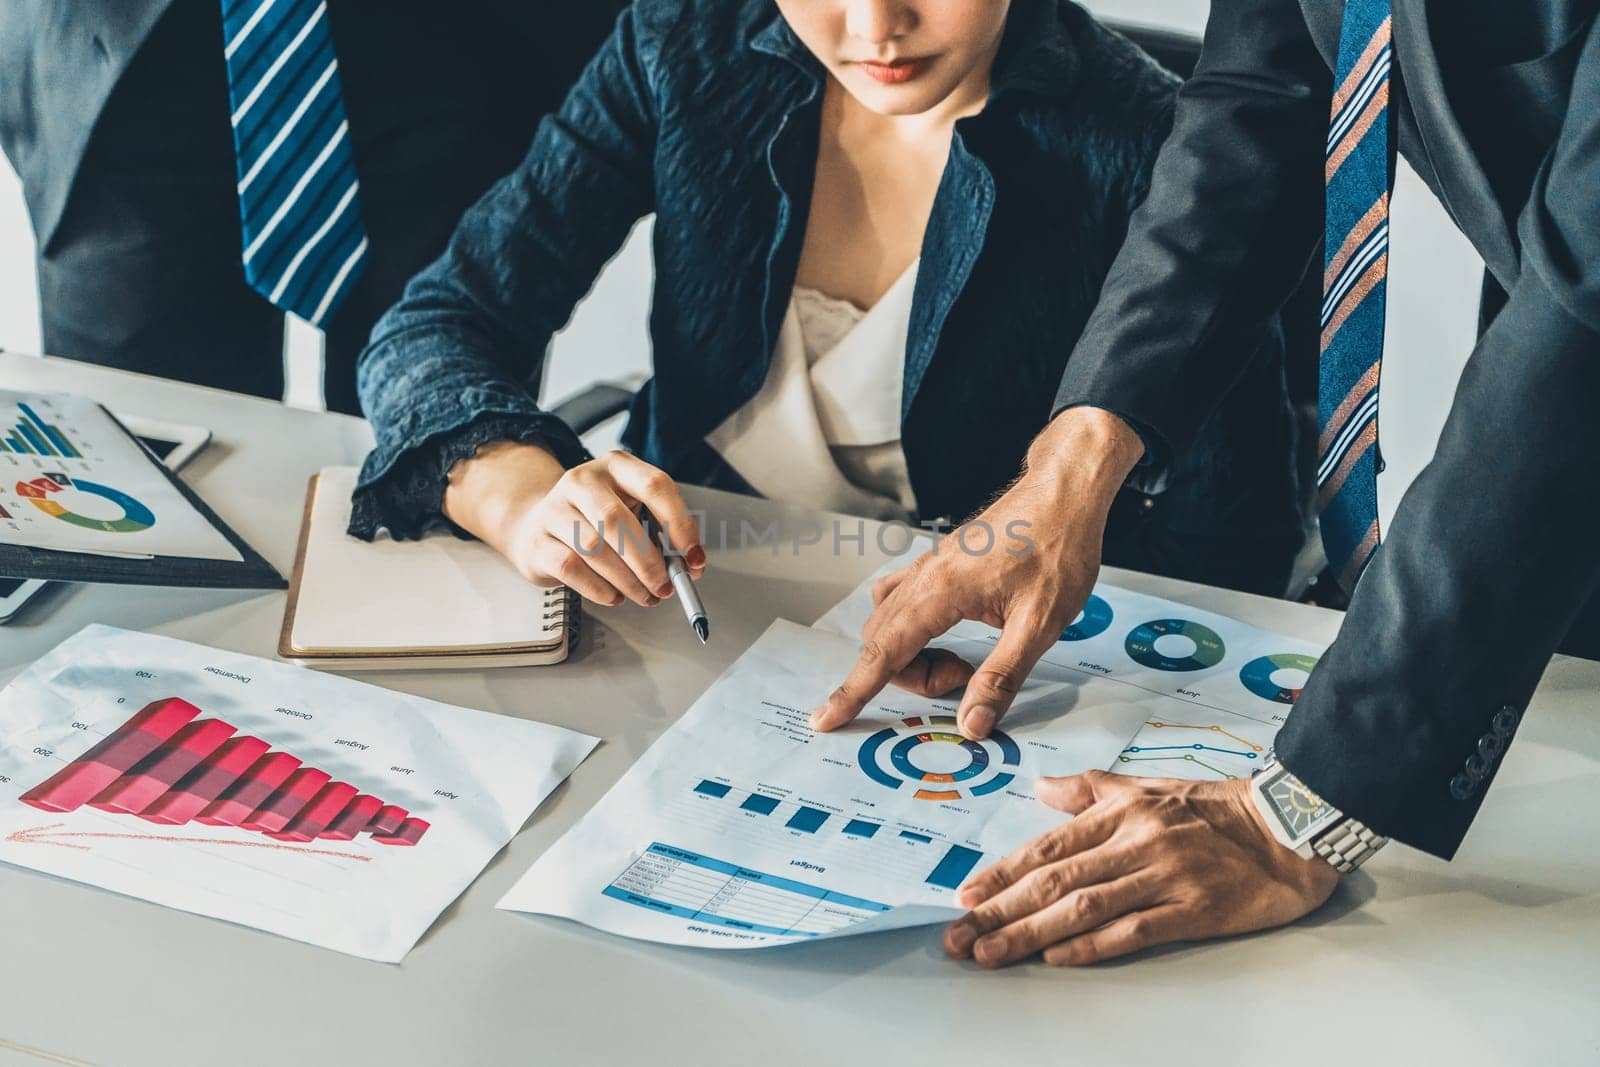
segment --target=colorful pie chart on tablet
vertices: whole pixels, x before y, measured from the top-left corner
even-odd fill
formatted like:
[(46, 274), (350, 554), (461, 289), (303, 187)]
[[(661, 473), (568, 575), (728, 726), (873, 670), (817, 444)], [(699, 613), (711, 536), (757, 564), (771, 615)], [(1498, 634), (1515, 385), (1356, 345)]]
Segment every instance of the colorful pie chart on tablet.
[(1280, 653), (1258, 657), (1246, 663), (1240, 672), (1240, 680), (1247, 690), (1261, 698), (1283, 704), (1295, 704), (1309, 675), (1318, 662), (1311, 656), (1292, 653)]
[(1172, 672), (1190, 672), (1213, 667), (1223, 659), (1226, 651), (1222, 638), (1215, 631), (1195, 621), (1179, 619), (1159, 619), (1141, 624), (1130, 632), (1125, 642), (1125, 651), (1136, 663), (1158, 670)]
[[(70, 478), (63, 474), (52, 474), (16, 484), (16, 494), (28, 500), (41, 512), (77, 527), (111, 533), (131, 533), (143, 531), (156, 525), (155, 516), (145, 504), (120, 490), (91, 481)], [(109, 514), (112, 509), (120, 511), (120, 515)], [(83, 507), (85, 511), (76, 511), (73, 507)]]
[(1096, 636), (1108, 629), (1114, 617), (1113, 611), (1107, 601), (1096, 595), (1091, 594), (1076, 619), (1061, 634), (1059, 640), (1068, 642), (1085, 640)]

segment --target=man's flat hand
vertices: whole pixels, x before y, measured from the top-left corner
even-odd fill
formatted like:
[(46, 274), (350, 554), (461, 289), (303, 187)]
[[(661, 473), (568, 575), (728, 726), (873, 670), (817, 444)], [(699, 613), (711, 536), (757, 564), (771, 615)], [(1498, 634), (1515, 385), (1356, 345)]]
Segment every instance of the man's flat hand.
[(1339, 878), (1336, 869), (1319, 857), (1303, 858), (1273, 838), (1250, 798), (1247, 780), (1212, 783), (1132, 778), (1096, 771), (1068, 778), (1039, 780), (1037, 793), (1047, 804), (1077, 816), (970, 879), (958, 894), (958, 902), (971, 911), (945, 929), (945, 952), (992, 969), (1041, 954), (1046, 963), (1078, 965), (1097, 962), (1165, 943), (1233, 935), (1285, 924), (1312, 912), (1328, 898)]
[[(942, 696), (966, 685), (957, 715), (958, 727), (969, 739), (985, 738), (1005, 713), (1032, 668), (1082, 608), (1097, 578), (1105, 524), (1111, 501), (1143, 451), (1138, 436), (1114, 414), (1081, 407), (1061, 414), (1030, 447), (1027, 469), (999, 499), (911, 565), (880, 580), (873, 589), (875, 609), (862, 631), (863, 651), (850, 675), (812, 715), (812, 726), (826, 732), (851, 722), (890, 681), (923, 695)], [(949, 653), (925, 647), (964, 618), (979, 621), (1002, 631), (992, 652), (976, 669)]]

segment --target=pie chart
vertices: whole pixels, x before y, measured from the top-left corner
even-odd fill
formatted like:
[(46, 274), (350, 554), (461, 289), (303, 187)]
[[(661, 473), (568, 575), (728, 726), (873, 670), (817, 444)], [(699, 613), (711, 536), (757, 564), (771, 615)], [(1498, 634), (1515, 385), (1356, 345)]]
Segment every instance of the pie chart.
[[(16, 493), (32, 503), (39, 511), (77, 527), (110, 533), (135, 533), (154, 527), (156, 520), (147, 505), (120, 490), (91, 481), (70, 478), (63, 474), (52, 474), (16, 484)], [(71, 510), (64, 501), (70, 500), (73, 493), (103, 499), (122, 512), (117, 518), (103, 518)]]
[(938, 801), (975, 798), (995, 793), (1011, 784), (1020, 768), (1021, 750), (1013, 739), (998, 729), (982, 741), (973, 741), (956, 732), (954, 716), (905, 717), (898, 725), (882, 729), (865, 740), (857, 756), (860, 768), (870, 779), (892, 790), (910, 784), (916, 799)]
[(1081, 641), (1097, 636), (1109, 627), (1113, 619), (1113, 611), (1109, 604), (1101, 597), (1091, 594), (1077, 618), (1060, 635), (1059, 641)]
[(1125, 651), (1136, 662), (1152, 669), (1169, 672), (1189, 672), (1213, 667), (1223, 659), (1226, 651), (1222, 638), (1212, 629), (1195, 621), (1179, 619), (1157, 619), (1142, 624), (1131, 631), (1125, 642)]
[[(1294, 704), (1300, 696), (1305, 679), (1318, 663), (1312, 656), (1293, 653), (1278, 653), (1259, 657), (1246, 663), (1240, 672), (1240, 682), (1252, 693), (1266, 700), (1284, 704)], [(1290, 677), (1286, 678), (1278, 672), (1292, 672)], [(1295, 684), (1279, 684), (1290, 681)]]

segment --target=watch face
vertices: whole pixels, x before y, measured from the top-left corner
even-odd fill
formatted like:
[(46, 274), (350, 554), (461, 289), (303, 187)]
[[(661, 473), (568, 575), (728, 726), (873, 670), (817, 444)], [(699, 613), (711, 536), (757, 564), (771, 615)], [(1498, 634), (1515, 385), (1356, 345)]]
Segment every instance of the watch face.
[(1337, 814), (1337, 810), (1311, 791), (1285, 770), (1281, 770), (1263, 785), (1263, 791), (1286, 832), (1297, 842), (1319, 829), (1328, 818)]

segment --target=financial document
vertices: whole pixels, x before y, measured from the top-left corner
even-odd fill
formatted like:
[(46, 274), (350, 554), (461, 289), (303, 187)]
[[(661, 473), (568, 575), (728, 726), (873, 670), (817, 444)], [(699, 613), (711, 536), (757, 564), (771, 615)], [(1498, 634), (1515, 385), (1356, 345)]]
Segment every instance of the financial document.
[[(942, 921), (957, 915), (954, 893), (970, 874), (1069, 818), (1035, 799), (1034, 781), (1098, 768), (1132, 775), (1217, 780), (1248, 776), (1261, 762), (1323, 649), (1178, 603), (1102, 584), (1041, 660), (997, 730), (982, 743), (963, 739), (955, 725), (956, 699), (927, 700), (890, 687), (850, 727), (828, 735), (810, 731), (807, 715), (851, 669), (859, 652), (859, 631), (873, 609), (868, 581), (809, 629), (779, 620), (643, 757), (593, 811), (557, 843), (499, 903), (505, 909), (567, 917), (613, 933), (673, 944), (718, 948), (758, 948)], [(991, 651), (999, 632), (979, 623), (962, 623), (935, 642), (977, 665)]]
[(373, 960), (398, 962), (548, 795), (590, 753), (597, 739), (555, 727), (446, 705), (287, 665), (155, 636), (91, 625), (36, 662), (0, 693), (0, 860), (207, 916), (220, 918)]
[[(1067, 682), (1083, 701), (1122, 700), (1142, 708), (1143, 718), (1111, 768), (1125, 774), (1193, 780), (1222, 780), (1248, 776), (1259, 766), (1325, 647), (1272, 633), (1211, 612), (1102, 583), (1092, 592), (1084, 608), (1045, 653), (1035, 673)], [(817, 629), (856, 637), (873, 611), (869, 580), (818, 620)], [(992, 649), (999, 631), (977, 622), (963, 622), (933, 642), (978, 665)]]
[(0, 389), (0, 544), (103, 555), (141, 557), (164, 556), (240, 562), (242, 554), (182, 496), (159, 467), (98, 403), (64, 394), (28, 394)]
[(1111, 767), (1144, 719), (1144, 709), (1118, 691), (1096, 701), (1051, 669), (1034, 673), (999, 730), (980, 743), (963, 738), (955, 728), (956, 703), (887, 689), (851, 728), (820, 735), (807, 726), (809, 712), (850, 669), (859, 651), (856, 641), (778, 620), (578, 824), (558, 842), (499, 903), (501, 908), (569, 917), (617, 934), (676, 944), (721, 948), (754, 948), (933, 922), (959, 914), (954, 893), (972, 872), (1068, 817), (1040, 803), (1032, 793), (1035, 779)]

